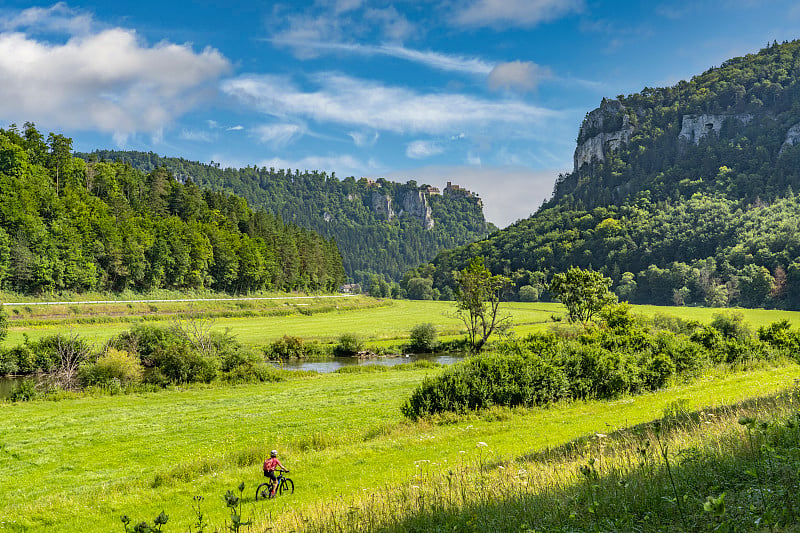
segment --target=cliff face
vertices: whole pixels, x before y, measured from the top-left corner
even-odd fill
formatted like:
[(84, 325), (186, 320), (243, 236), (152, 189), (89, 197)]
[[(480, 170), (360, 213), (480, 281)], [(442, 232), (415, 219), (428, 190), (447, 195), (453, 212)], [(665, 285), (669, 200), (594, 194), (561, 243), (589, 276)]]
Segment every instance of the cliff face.
[(726, 120), (733, 120), (745, 125), (754, 119), (752, 114), (704, 114), (700, 115), (683, 115), (682, 120), (682, 126), (679, 134), (679, 138), (698, 145), (702, 138), (711, 134), (718, 135), (723, 125)]
[(582, 124), (578, 137), (579, 141), (574, 154), (574, 170), (578, 171), (584, 164), (591, 164), (595, 162), (604, 162), (608, 153), (619, 149), (623, 144), (628, 142), (634, 130), (625, 106), (618, 100), (608, 100), (604, 99), (600, 107), (588, 113)]
[(392, 198), (391, 196), (380, 191), (372, 191), (371, 205), (374, 212), (383, 219), (391, 221), (397, 217), (406, 214), (415, 219), (419, 220), (424, 229), (429, 230), (434, 227), (435, 222), (432, 216), (432, 211), (428, 201), (427, 196), (423, 191), (415, 190), (403, 190), (398, 193), (396, 198)]

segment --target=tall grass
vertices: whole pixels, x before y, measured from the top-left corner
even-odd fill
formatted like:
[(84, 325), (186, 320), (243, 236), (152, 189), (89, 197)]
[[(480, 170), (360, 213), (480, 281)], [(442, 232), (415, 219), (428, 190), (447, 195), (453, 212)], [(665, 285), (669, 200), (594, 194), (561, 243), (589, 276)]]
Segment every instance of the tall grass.
[(405, 532), (422, 531), (751, 531), (796, 530), (800, 515), (800, 480), (797, 474), (800, 463), (800, 392), (795, 389), (775, 396), (751, 400), (726, 407), (688, 412), (681, 401), (668, 407), (661, 419), (610, 433), (593, 435), (525, 456), (503, 459), (482, 442), (476, 442), (474, 449), (464, 451), (460, 463), (448, 465), (419, 461), (418, 472), (408, 483), (393, 485), (305, 512), (296, 512), (281, 518), (273, 531), (297, 530), (327, 532), (368, 531)]

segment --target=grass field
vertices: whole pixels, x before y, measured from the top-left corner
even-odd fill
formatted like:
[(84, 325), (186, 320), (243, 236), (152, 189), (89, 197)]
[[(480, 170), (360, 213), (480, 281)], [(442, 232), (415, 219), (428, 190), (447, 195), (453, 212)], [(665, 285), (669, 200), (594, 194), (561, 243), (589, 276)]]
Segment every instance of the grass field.
[[(407, 422), (398, 410), (409, 391), (433, 370), (400, 370), (369, 374), (333, 374), (275, 384), (187, 389), (150, 394), (0, 405), (0, 531), (122, 531), (119, 515), (150, 520), (163, 510), (171, 517), (169, 531), (186, 531), (192, 520), (192, 496), (203, 495), (206, 516), (220, 528), (225, 518), (221, 495), (245, 481), (246, 513), (263, 525), (286, 510), (307, 512), (343, 497), (407, 481), (422, 468), (433, 469), (473, 459), (479, 454), (493, 458), (514, 458), (594, 432), (605, 432), (659, 417), (665, 408), (680, 400), (689, 408), (723, 404), (789, 387), (800, 375), (800, 369), (794, 366), (743, 373), (708, 377), (699, 382), (648, 395), (609, 402), (581, 402), (543, 409), (497, 409), (484, 415), (455, 418), (446, 423)], [(278, 448), (297, 485), (296, 495), (261, 504), (252, 502), (254, 486), (262, 480), (258, 470), (266, 449)]]
[[(57, 306), (14, 306), (7, 309), (10, 319), (9, 333), (3, 345), (10, 346), (21, 343), (25, 334), (32, 339), (68, 330), (85, 337), (98, 345), (142, 320), (163, 324), (189, 316), (206, 317), (213, 321), (213, 329), (230, 331), (245, 346), (262, 346), (286, 334), (327, 343), (335, 342), (339, 335), (346, 332), (359, 334), (371, 346), (387, 346), (401, 344), (406, 340), (412, 327), (423, 322), (433, 323), (443, 338), (452, 338), (464, 333), (463, 325), (454, 314), (454, 302), (395, 300), (377, 300), (366, 297), (355, 297), (346, 299), (276, 300), (260, 301), (180, 302), (149, 304), (68, 304)], [(553, 317), (562, 317), (565, 309), (560, 303), (542, 302), (531, 303), (509, 302), (501, 306), (502, 311), (511, 315), (514, 333), (523, 335), (549, 327)], [(728, 310), (692, 307), (633, 306), (634, 312), (648, 316), (660, 314), (707, 322), (711, 321), (714, 314)], [(746, 321), (753, 328), (786, 318), (794, 325), (800, 325), (800, 312), (754, 309), (733, 311), (743, 313)]]

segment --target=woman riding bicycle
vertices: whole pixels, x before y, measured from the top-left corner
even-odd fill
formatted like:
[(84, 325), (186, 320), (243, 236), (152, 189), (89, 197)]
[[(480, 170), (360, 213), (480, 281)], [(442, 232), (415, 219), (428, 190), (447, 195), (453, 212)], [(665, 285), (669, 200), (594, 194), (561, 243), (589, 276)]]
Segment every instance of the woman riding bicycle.
[(278, 468), (287, 472), (289, 471), (287, 470), (277, 457), (278, 454), (277, 450), (272, 450), (270, 454), (270, 458), (265, 460), (263, 465), (264, 475), (268, 477), (272, 480), (272, 485), (270, 491), (270, 498), (274, 497), (277, 486), (277, 477), (274, 471)]

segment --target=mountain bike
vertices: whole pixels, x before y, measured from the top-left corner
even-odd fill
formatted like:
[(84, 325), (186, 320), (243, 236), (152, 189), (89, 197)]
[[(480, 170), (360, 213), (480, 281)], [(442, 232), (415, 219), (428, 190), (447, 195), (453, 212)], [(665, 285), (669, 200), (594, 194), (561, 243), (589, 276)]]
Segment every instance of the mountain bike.
[[(283, 474), (288, 472), (288, 470), (278, 470), (279, 474), (275, 481), (277, 484), (277, 488), (274, 493), (278, 495), (288, 494), (292, 494), (294, 490), (294, 485), (292, 480), (284, 476)], [(256, 501), (270, 498), (269, 497), (272, 492), (273, 480), (260, 484), (257, 488), (255, 497)]]

